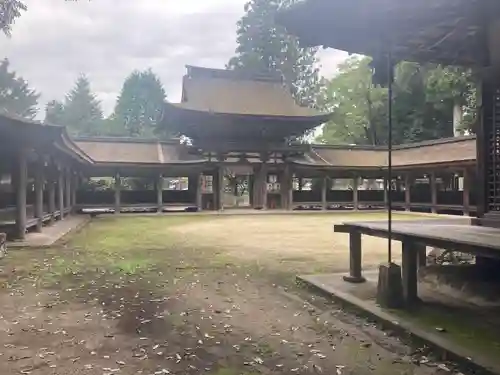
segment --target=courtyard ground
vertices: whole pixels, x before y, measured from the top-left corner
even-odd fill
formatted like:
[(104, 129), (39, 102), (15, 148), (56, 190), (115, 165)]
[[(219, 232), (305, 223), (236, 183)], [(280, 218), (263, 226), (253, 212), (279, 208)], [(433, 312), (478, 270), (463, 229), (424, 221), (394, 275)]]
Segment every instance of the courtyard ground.
[[(217, 375), (284, 374), (436, 374), (449, 368), (422, 357), (426, 352), (410, 347), (372, 324), (345, 312), (330, 302), (308, 295), (295, 286), (294, 277), (298, 273), (343, 271), (348, 267), (347, 236), (332, 233), (333, 222), (386, 218), (380, 214), (308, 215), (208, 216), (108, 217), (96, 219), (65, 243), (46, 250), (13, 250), (1, 265), (0, 374), (196, 374), (204, 373)], [(364, 242), (364, 267), (374, 266), (385, 259), (386, 241), (368, 237)]]

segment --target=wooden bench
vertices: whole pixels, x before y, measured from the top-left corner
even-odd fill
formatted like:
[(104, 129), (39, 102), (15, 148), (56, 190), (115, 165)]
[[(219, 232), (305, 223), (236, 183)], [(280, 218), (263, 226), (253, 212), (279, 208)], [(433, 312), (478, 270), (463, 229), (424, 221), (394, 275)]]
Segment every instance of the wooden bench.
[[(392, 239), (402, 242), (402, 261), (403, 295), (406, 303), (411, 304), (418, 301), (417, 282), (417, 273), (419, 265), (425, 265), (426, 259), (426, 246), (431, 246), (447, 250), (452, 250), (490, 258), (500, 259), (500, 229), (470, 225), (470, 220), (464, 219), (432, 219), (426, 220), (393, 221), (392, 226)], [(365, 281), (362, 274), (362, 257), (361, 234), (378, 237), (388, 238), (388, 223), (384, 221), (375, 221), (373, 222), (353, 222), (334, 225), (334, 231), (338, 233), (348, 233), (350, 237), (350, 267), (349, 276), (344, 277), (344, 281), (361, 283)]]

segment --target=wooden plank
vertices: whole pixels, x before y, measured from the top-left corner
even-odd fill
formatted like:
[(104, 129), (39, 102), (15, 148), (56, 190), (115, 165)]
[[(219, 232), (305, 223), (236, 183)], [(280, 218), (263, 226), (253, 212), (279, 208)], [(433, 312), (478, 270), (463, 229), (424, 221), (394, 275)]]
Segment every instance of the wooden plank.
[[(447, 220), (437, 220), (393, 222), (393, 228), (392, 239), (400, 241), (413, 240), (431, 246), (485, 256), (489, 257), (500, 258), (500, 232), (498, 229), (464, 224), (464, 220), (457, 219)], [(357, 223), (344, 223), (340, 230), (347, 229), (360, 231), (361, 233), (378, 237), (387, 238), (388, 234), (387, 226), (387, 222), (359, 222)], [(336, 231), (337, 224), (334, 229)]]

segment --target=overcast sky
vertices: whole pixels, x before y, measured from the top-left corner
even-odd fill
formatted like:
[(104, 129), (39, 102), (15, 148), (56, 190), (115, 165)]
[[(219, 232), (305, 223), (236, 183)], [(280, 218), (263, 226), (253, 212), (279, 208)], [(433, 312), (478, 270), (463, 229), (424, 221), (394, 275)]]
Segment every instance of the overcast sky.
[[(160, 76), (170, 101), (179, 101), (185, 64), (217, 68), (222, 68), (235, 51), (236, 23), (243, 13), (244, 0), (78, 0), (25, 0), (29, 10), (14, 24), (12, 39), (0, 36), (1, 55), (10, 59), (12, 68), (29, 81), (30, 85), (43, 93), (39, 104), (42, 108), (50, 99), (62, 99), (80, 73), (85, 73), (90, 77), (92, 88), (102, 102), (106, 115), (111, 111), (124, 79), (132, 70), (151, 68)], [(346, 54), (333, 50), (322, 50), (320, 54), (323, 75), (328, 77), (333, 74), (337, 63), (345, 58)]]

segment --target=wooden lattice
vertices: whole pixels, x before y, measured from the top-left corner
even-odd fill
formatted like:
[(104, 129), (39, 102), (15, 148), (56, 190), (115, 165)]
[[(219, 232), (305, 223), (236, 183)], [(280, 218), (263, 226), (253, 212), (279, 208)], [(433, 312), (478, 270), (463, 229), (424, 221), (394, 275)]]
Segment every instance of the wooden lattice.
[(487, 127), (488, 131), (488, 138), (487, 169), (487, 190), (486, 188), (488, 212), (500, 214), (500, 87), (498, 87), (493, 90), (491, 101), (492, 100), (490, 114), (486, 114), (487, 118), (485, 119), (490, 126)]

